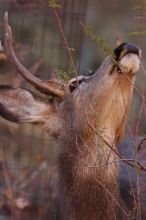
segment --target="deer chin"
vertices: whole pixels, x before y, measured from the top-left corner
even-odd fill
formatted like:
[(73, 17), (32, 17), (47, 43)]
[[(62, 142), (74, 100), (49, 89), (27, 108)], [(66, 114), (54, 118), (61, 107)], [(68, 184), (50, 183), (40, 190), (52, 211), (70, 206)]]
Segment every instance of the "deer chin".
[(123, 70), (121, 71), (125, 73), (132, 72), (134, 74), (139, 70), (140, 60), (138, 55), (137, 54), (129, 53), (127, 54), (123, 57), (119, 63), (120, 63), (120, 69)]

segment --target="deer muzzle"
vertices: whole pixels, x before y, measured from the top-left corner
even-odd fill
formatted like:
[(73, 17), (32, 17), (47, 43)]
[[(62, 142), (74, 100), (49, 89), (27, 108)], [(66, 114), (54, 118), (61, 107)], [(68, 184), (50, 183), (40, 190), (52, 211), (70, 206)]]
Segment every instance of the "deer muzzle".
[(140, 63), (141, 54), (141, 50), (138, 47), (131, 43), (123, 43), (114, 50), (115, 60), (116, 60), (121, 71), (122, 72), (126, 73), (128, 72), (132, 72), (134, 74), (138, 71)]

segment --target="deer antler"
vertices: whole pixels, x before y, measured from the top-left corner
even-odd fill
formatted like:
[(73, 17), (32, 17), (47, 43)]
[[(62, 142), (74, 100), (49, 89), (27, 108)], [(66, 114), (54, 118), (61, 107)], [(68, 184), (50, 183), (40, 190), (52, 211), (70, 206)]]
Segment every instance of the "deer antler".
[(33, 75), (21, 64), (16, 55), (13, 48), (12, 42), (13, 36), (12, 38), (12, 33), (11, 28), (8, 23), (8, 12), (5, 12), (4, 19), (4, 46), (5, 52), (8, 58), (11, 63), (22, 76), (32, 85), (38, 90), (43, 93), (47, 94), (51, 95), (50, 94), (61, 99), (63, 99), (65, 93), (65, 89), (66, 85), (60, 82), (53, 81), (49, 80), (47, 81), (43, 81), (40, 79), (39, 79)]

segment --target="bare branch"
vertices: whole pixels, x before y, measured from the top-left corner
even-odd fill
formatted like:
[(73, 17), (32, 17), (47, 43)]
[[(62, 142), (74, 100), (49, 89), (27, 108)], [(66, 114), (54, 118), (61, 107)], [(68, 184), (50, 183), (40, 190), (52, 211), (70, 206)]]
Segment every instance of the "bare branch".
[(13, 51), (12, 38), (12, 33), (11, 28), (8, 23), (8, 14), (9, 13), (5, 12), (4, 19), (4, 44), (5, 52), (8, 58), (11, 63), (22, 76), (32, 85), (38, 90), (43, 93), (51, 95), (58, 97), (62, 99), (64, 97), (65, 89), (65, 85), (62, 83), (54, 81), (49, 80), (47, 81), (43, 81), (39, 79), (30, 73), (20, 62), (16, 56), (14, 50)]

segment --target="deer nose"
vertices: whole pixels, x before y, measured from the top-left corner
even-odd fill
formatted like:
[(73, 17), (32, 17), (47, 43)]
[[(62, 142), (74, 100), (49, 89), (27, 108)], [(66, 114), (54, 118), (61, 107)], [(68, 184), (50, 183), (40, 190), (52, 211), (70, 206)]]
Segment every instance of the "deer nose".
[(131, 43), (123, 43), (120, 45), (116, 48), (115, 48), (114, 52), (115, 58), (117, 61), (120, 61), (126, 54), (130, 53), (135, 54), (140, 58), (141, 58), (141, 50), (135, 45)]
[(141, 50), (135, 45), (131, 43), (127, 43), (124, 47), (125, 50), (127, 50), (126, 54), (130, 53), (137, 54), (140, 58), (141, 56)]

